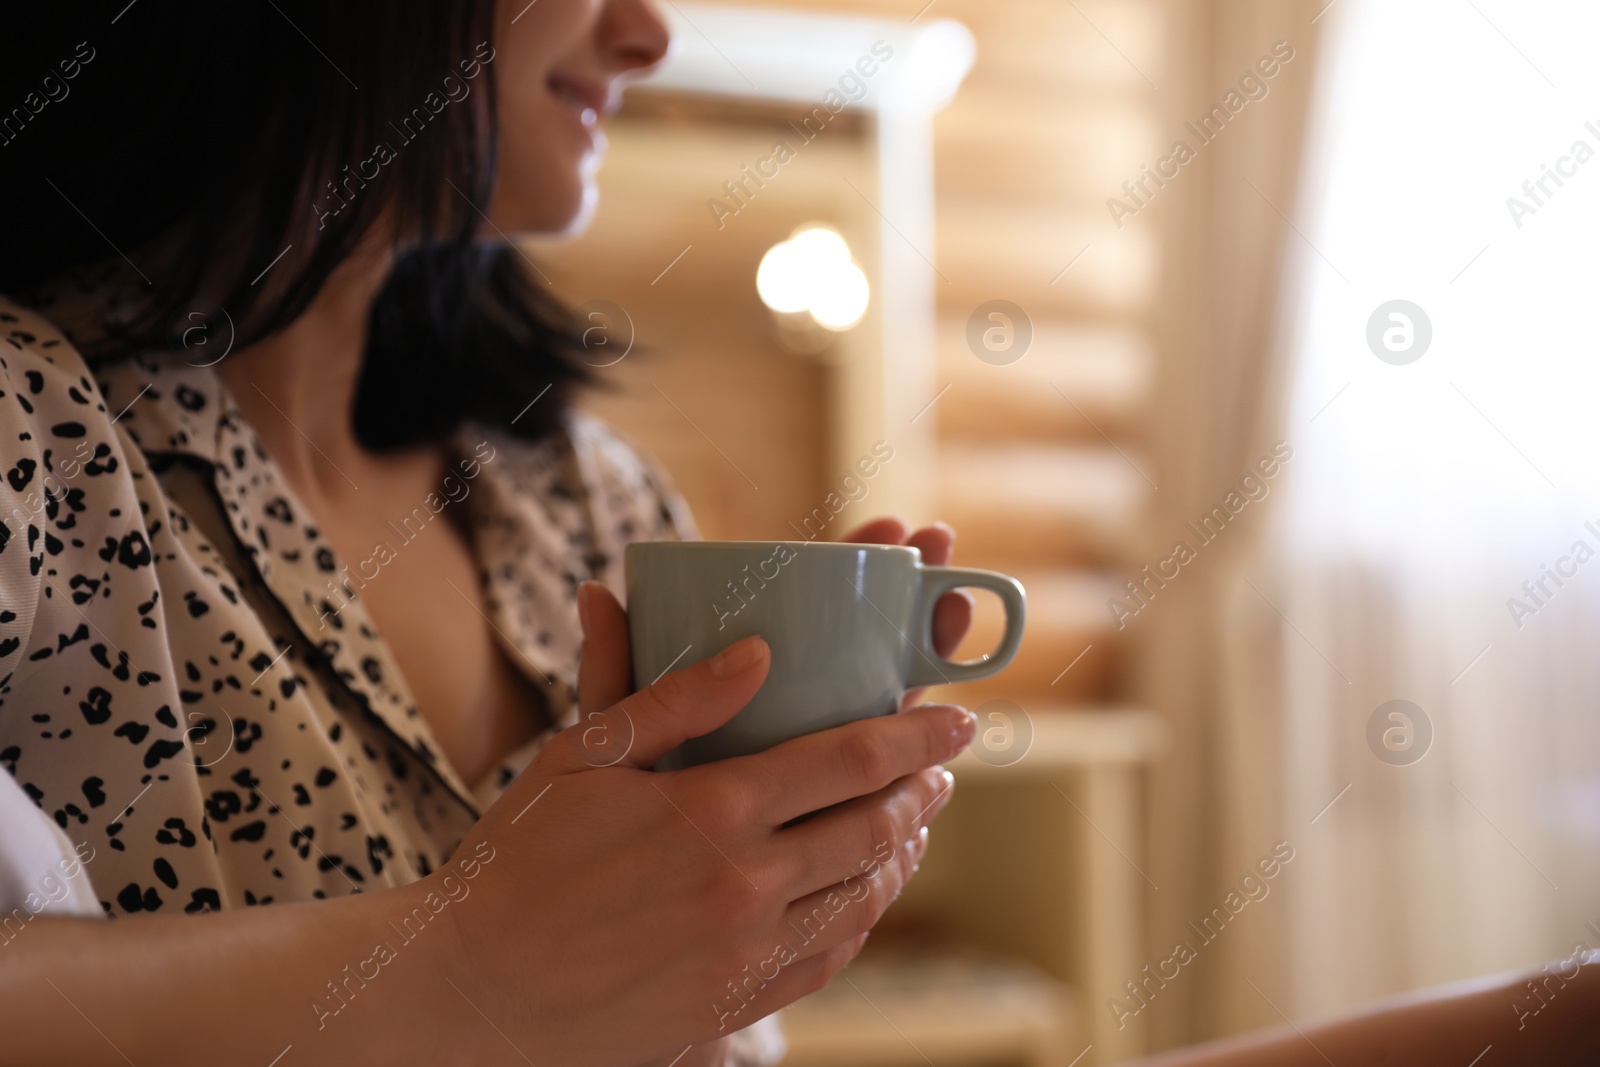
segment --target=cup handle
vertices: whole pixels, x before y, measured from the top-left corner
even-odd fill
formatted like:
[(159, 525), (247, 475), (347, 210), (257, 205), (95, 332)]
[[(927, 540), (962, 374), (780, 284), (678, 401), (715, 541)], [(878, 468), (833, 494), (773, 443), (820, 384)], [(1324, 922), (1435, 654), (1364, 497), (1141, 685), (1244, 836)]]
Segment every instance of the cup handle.
[[(923, 565), (921, 569), (921, 586), (915, 646), (917, 653), (910, 666), (907, 688), (971, 681), (994, 674), (1009, 664), (1018, 650), (1023, 635), (1026, 613), (1024, 587), (1015, 579), (997, 572), (974, 569)], [(943, 659), (934, 649), (932, 641), (932, 622), (934, 607), (945, 592), (964, 587), (987, 589), (1001, 597), (1006, 617), (1004, 633), (996, 650), (979, 660), (957, 662)]]

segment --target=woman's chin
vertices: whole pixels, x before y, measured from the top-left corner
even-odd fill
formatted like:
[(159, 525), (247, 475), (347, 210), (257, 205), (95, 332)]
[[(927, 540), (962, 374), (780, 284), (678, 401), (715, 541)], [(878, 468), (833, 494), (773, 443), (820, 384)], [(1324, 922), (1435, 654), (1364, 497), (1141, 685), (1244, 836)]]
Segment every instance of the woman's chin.
[(542, 203), (522, 211), (506, 212), (512, 217), (503, 221), (497, 212), (491, 212), (491, 232), (482, 236), (491, 239), (502, 235), (560, 240), (571, 240), (588, 230), (598, 207), (599, 191), (595, 182), (587, 178), (578, 182), (559, 196), (545, 196)]
[(553, 213), (551, 224), (536, 231), (541, 234), (557, 240), (570, 240), (582, 235), (590, 227), (598, 207), (599, 193), (597, 186), (592, 180), (584, 180), (573, 198), (568, 209), (559, 213)]

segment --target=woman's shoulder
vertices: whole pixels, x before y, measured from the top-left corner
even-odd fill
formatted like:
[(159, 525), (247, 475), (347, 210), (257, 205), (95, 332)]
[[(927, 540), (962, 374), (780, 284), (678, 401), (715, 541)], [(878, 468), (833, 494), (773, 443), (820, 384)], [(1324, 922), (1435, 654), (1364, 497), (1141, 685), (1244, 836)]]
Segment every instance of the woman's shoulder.
[(589, 502), (598, 524), (611, 527), (621, 541), (644, 539), (690, 539), (698, 536), (689, 509), (664, 467), (628, 433), (581, 409), (572, 408), (562, 414), (559, 432), (538, 441), (524, 439), (505, 429), (486, 428), (474, 423), (463, 430), (462, 448), (476, 448), (478, 458), (536, 498), (552, 503), (580, 498)]
[(0, 294), (0, 506), (10, 537), (22, 535), (27, 521), (38, 520), (44, 498), (65, 499), (66, 487), (50, 484), (51, 478), (76, 476), (85, 460), (93, 458), (95, 445), (111, 434), (114, 420), (86, 362), (64, 332), (37, 311)]
[(47, 491), (64, 500), (67, 486), (46, 484), (49, 478), (59, 478), (81, 489), (91, 479), (123, 480), (130, 472), (114, 458), (122, 449), (117, 437), (137, 420), (119, 421), (153, 382), (143, 364), (130, 360), (108, 371), (115, 384), (111, 385), (88, 363), (60, 318), (0, 293), (0, 438), (5, 492), (13, 495)]
[[(115, 421), (85, 361), (64, 332), (37, 310), (0, 294), (0, 687), (9, 678), (26, 652), (39, 603), (47, 556), (55, 574), (64, 558), (84, 555), (100, 548), (75, 535), (88, 488), (99, 479), (122, 479), (128, 476), (107, 453)], [(131, 503), (132, 493), (108, 494)]]
[[(33, 441), (37, 447), (53, 447), (52, 464), (62, 463), (66, 454), (86, 447), (79, 443), (90, 437), (106, 438), (127, 410), (127, 403), (151, 384), (158, 370), (142, 357), (131, 357), (103, 367), (91, 366), (80, 348), (79, 340), (88, 326), (67, 307), (42, 306), (0, 293), (0, 425), (8, 432), (8, 441)], [(108, 391), (107, 376), (115, 383)], [(119, 396), (125, 387), (130, 395)]]
[(604, 485), (657, 497), (678, 496), (672, 480), (661, 463), (629, 434), (612, 426), (600, 418), (574, 408), (568, 415), (568, 430), (575, 451), (592, 464), (595, 478)]
[[(65, 332), (42, 313), (5, 295), (0, 295), (0, 369), (11, 382), (4, 387), (9, 409), (14, 408), (31, 419), (39, 407), (64, 400), (79, 406), (92, 406), (91, 398), (96, 392), (87, 364)], [(52, 383), (62, 383), (61, 391), (49, 388)]]
[(475, 442), (499, 460), (504, 459), (519, 467), (536, 468), (559, 462), (563, 451), (572, 451), (586, 460), (601, 462), (606, 475), (643, 477), (659, 466), (646, 449), (625, 432), (617, 429), (602, 419), (577, 407), (570, 407), (560, 415), (558, 431), (537, 440), (518, 435), (513, 428), (491, 426), (477, 422), (466, 423), (457, 436), (460, 442)]

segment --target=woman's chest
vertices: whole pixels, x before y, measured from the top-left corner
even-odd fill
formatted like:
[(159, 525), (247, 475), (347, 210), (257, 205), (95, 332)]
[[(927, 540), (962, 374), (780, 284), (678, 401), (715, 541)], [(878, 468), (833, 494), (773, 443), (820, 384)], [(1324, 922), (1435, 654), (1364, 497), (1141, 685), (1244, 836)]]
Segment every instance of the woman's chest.
[(467, 782), (476, 782), (506, 756), (550, 726), (541, 696), (512, 658), (515, 654), (489, 617), (487, 584), (460, 523), (459, 504), (436, 495), (437, 513), (431, 505), (406, 506), (413, 495), (402, 492), (375, 496), (366, 510), (331, 511), (321, 518), (323, 531), (343, 561), (348, 586), (387, 644), (419, 709), (438, 741), (444, 756)]
[(0, 695), (0, 754), (22, 787), (73, 841), (96, 857), (85, 868), (108, 911), (207, 910), (278, 900), (300, 900), (407, 882), (441, 864), (476, 816), (462, 785), (439, 763), (434, 743), (395, 677), (391, 658), (358, 612), (317, 617), (328, 596), (313, 536), (288, 504), (261, 508), (254, 556), (274, 578), (270, 587), (230, 531), (207, 474), (182, 465), (128, 482), (82, 480), (82, 511), (56, 519), (63, 535), (43, 569), (44, 586), (27, 658)]

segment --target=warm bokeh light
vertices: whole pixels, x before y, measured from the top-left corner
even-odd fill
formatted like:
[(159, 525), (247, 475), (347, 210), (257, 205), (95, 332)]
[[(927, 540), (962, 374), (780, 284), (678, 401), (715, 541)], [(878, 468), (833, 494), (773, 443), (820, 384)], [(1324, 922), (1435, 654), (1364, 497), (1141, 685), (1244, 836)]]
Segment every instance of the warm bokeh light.
[(853, 261), (848, 245), (838, 232), (824, 225), (810, 224), (765, 252), (757, 272), (757, 290), (764, 304), (776, 313), (789, 314), (808, 312), (819, 325), (834, 331), (848, 330), (858, 323), (867, 309), (871, 291), (865, 272)]

